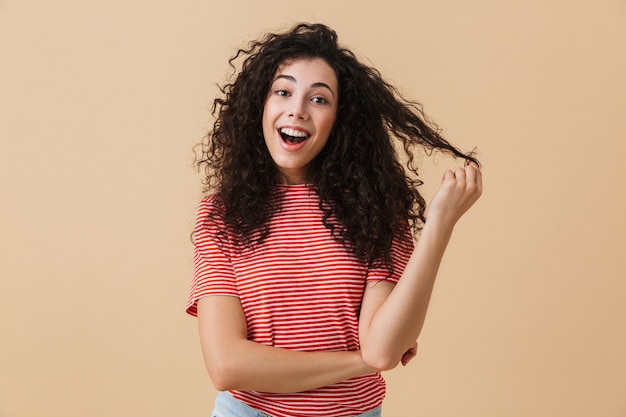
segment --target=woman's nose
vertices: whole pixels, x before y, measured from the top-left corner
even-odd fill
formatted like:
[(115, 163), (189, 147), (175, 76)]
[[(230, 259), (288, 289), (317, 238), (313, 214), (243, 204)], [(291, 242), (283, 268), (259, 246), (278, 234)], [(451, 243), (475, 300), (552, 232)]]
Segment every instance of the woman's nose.
[(299, 119), (303, 120), (309, 117), (306, 111), (304, 103), (303, 103), (299, 100), (295, 100), (292, 102), (292, 106), (289, 112), (289, 116)]

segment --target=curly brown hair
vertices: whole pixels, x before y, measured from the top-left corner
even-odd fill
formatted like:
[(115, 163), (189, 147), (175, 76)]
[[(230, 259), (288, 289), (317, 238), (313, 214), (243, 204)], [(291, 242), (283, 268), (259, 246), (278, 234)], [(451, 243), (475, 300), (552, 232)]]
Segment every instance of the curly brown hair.
[[(205, 192), (214, 191), (217, 202), (214, 215), (221, 216), (225, 223), (246, 242), (262, 242), (269, 233), (268, 222), (281, 206), (276, 197), (278, 171), (265, 144), (262, 131), (263, 110), (273, 78), (281, 64), (300, 58), (322, 58), (334, 69), (339, 83), (339, 101), (335, 124), (324, 148), (310, 165), (307, 178), (319, 196), (325, 226), (330, 229), (332, 236), (368, 265), (381, 264), (391, 268), (390, 250), (394, 239), (405, 239), (409, 228), (418, 233), (425, 221), (425, 201), (417, 188), (423, 183), (418, 177), (414, 154), (416, 147), (429, 152), (437, 150), (478, 163), (472, 154), (464, 154), (444, 139), (436, 126), (428, 121), (420, 104), (403, 98), (396, 88), (385, 81), (377, 70), (360, 62), (353, 52), (337, 44), (337, 34), (324, 24), (297, 24), (286, 33), (270, 34), (249, 44), (247, 49), (240, 49), (228, 62), (236, 73), (235, 63), (241, 61), (240, 69), (233, 81), (220, 87), (222, 95), (214, 100), (212, 113), (215, 118), (213, 128), (202, 142), (196, 160), (197, 167), (204, 173)], [(398, 157), (397, 150), (403, 150), (406, 169)], [(394, 146), (395, 140), (403, 146)]]

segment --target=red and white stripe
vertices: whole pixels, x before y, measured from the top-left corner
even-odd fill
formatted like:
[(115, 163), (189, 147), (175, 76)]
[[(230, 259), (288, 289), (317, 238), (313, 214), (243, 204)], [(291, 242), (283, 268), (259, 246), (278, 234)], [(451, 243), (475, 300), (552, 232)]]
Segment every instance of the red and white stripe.
[[(359, 349), (358, 330), (358, 313), (366, 281), (385, 279), (388, 274), (387, 269), (368, 269), (330, 236), (330, 232), (323, 224), (317, 196), (309, 185), (293, 186), (282, 186), (281, 209), (270, 222), (270, 233), (264, 243), (250, 248), (237, 247), (233, 242), (233, 235), (227, 231), (221, 219), (209, 219), (212, 197), (202, 200), (197, 214), (195, 234), (194, 274), (186, 311), (193, 316), (197, 314), (196, 303), (199, 298), (209, 295), (239, 296), (247, 320), (249, 340), (266, 345), (301, 351), (353, 351)], [(255, 392), (233, 391), (233, 395), (253, 407), (277, 417), (316, 416), (351, 417), (377, 407), (381, 404), (385, 394), (385, 382), (378, 373), (310, 391), (290, 394), (272, 394)], [(393, 249), (394, 273), (388, 280), (396, 283), (412, 251), (411, 239), (406, 243), (398, 243)]]

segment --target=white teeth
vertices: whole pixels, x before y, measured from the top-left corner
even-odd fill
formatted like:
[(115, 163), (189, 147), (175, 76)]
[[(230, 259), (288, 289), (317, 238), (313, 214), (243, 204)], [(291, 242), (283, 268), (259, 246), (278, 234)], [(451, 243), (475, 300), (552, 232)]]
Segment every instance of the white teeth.
[(303, 131), (293, 129), (289, 128), (281, 128), (280, 131), (283, 134), (293, 137), (298, 137), (303, 138), (307, 136), (307, 133)]

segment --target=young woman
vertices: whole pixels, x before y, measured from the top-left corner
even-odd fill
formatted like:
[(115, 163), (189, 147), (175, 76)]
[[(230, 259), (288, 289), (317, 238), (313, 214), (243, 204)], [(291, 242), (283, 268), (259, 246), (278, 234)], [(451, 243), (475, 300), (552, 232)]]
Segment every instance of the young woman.
[[(481, 195), (481, 173), (476, 159), (457, 150), (427, 122), (419, 106), (402, 98), (374, 69), (359, 62), (353, 53), (337, 44), (336, 33), (322, 24), (300, 24), (283, 34), (271, 34), (241, 50), (229, 61), (243, 60), (236, 78), (222, 88), (222, 96), (214, 101), (215, 124), (201, 147), (198, 164), (204, 171), (207, 196), (200, 204), (196, 219), (194, 276), (186, 312), (198, 316), (201, 345), (210, 378), (219, 391), (213, 416), (340, 417), (379, 416), (386, 386), (380, 372), (408, 362), (415, 354), (437, 271), (455, 224)], [(441, 151), (465, 160), (464, 166), (444, 173), (441, 186), (428, 207), (417, 189), (420, 184), (412, 150)], [(395, 152), (403, 151), (406, 168)], [(414, 246), (413, 235), (420, 237)]]

